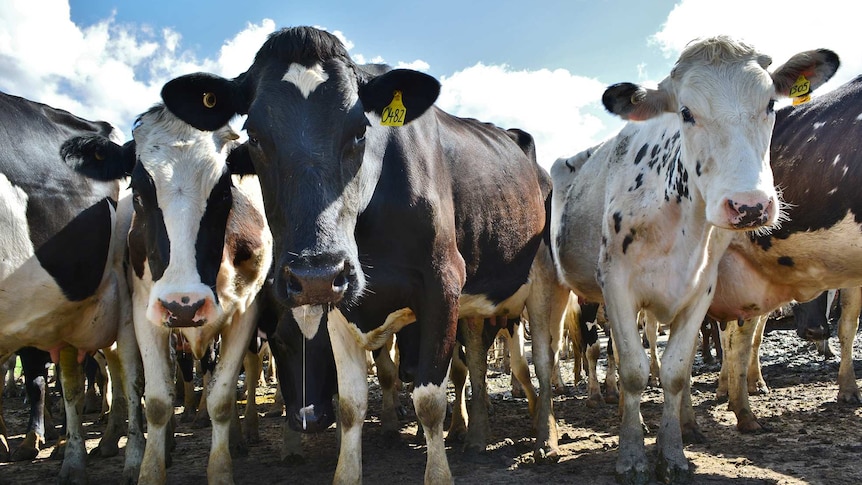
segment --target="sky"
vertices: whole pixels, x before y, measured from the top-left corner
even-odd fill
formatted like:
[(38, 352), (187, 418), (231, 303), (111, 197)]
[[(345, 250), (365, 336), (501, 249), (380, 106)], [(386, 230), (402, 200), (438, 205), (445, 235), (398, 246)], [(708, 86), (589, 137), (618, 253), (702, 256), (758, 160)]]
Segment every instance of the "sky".
[(356, 62), (380, 62), (419, 70), (436, 77), (443, 85), (437, 105), (450, 113), (527, 131), (535, 137), (539, 163), (548, 169), (557, 158), (571, 156), (615, 134), (624, 123), (605, 112), (599, 99), (609, 84), (627, 81), (653, 87), (668, 75), (682, 48), (695, 38), (724, 33), (745, 40), (773, 58), (773, 69), (798, 52), (825, 46), (837, 52), (843, 63), (835, 77), (814, 95), (825, 93), (862, 73), (862, 50), (855, 35), (858, 19), (845, 0), (796, 1), (732, 0), (539, 0), (397, 1), (267, 0), (240, 2), (224, 0), (0, 0), (0, 91), (65, 109), (85, 118), (112, 122), (129, 140), (135, 116), (159, 101), (162, 84), (177, 76), (202, 70), (233, 78), (246, 70), (266, 36), (280, 28), (301, 25), (321, 27), (339, 36)]

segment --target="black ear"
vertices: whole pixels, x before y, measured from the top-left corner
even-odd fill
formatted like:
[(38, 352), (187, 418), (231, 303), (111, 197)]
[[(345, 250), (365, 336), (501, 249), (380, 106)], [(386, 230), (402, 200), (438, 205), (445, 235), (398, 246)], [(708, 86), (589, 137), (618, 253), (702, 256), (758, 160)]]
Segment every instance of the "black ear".
[(394, 93), (399, 90), (402, 94), (402, 102), (406, 110), (404, 122), (407, 123), (420, 116), (436, 101), (440, 91), (440, 83), (433, 77), (420, 72), (406, 69), (394, 69), (372, 79), (360, 87), (359, 96), (366, 111), (372, 111), (380, 115), (383, 111), (393, 100)]
[(226, 162), (231, 174), (238, 175), (253, 175), (256, 173), (248, 151), (248, 143), (244, 143), (233, 149), (228, 155)]
[(107, 181), (116, 180), (130, 175), (136, 161), (135, 142), (131, 141), (121, 146), (100, 135), (74, 137), (68, 140), (61, 146), (60, 155), (69, 166), (86, 176), (98, 180)]
[(247, 107), (237, 82), (207, 73), (195, 73), (176, 78), (166, 83), (161, 92), (162, 98), (167, 108), (176, 116), (199, 130), (208, 131), (214, 131), (223, 126), (236, 114), (243, 114), (247, 113)]

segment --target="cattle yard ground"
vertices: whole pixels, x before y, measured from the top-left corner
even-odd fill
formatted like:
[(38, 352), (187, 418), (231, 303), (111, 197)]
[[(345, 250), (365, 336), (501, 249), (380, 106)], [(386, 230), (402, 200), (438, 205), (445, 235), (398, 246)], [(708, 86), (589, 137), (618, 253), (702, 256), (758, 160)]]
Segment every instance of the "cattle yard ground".
[[(703, 364), (699, 353), (695, 362), (692, 398), (699, 422), (709, 443), (688, 445), (685, 452), (696, 468), (693, 483), (776, 484), (821, 484), (862, 483), (862, 409), (836, 403), (838, 357), (826, 360), (816, 354), (812, 345), (802, 341), (791, 331), (776, 331), (766, 334), (762, 349), (763, 374), (772, 392), (751, 398), (752, 410), (771, 431), (744, 436), (735, 430), (735, 418), (725, 405), (714, 400), (719, 364)], [(563, 456), (556, 465), (536, 465), (532, 458), (532, 434), (525, 400), (511, 397), (508, 375), (490, 371), (489, 386), (493, 408), (491, 445), (485, 456), (466, 460), (457, 445), (448, 447), (449, 462), (457, 484), (560, 483), (613, 484), (619, 424), (616, 405), (587, 408), (584, 382), (555, 399)], [(304, 442), (307, 458), (304, 463), (281, 463), (279, 456), (281, 418), (261, 418), (261, 442), (249, 446), (249, 455), (234, 460), (234, 476), (237, 484), (331, 484), (337, 459), (337, 444), (334, 426), (324, 433), (307, 437)], [(416, 424), (411, 405), (398, 439), (384, 436), (379, 425), (380, 397), (373, 377), (363, 441), (364, 483), (421, 483), (425, 459), (424, 441), (416, 438)], [(210, 441), (210, 429), (179, 423), (172, 466), (168, 470), (168, 484), (206, 484), (206, 465)], [(0, 484), (55, 483), (61, 462), (50, 458), (53, 447), (49, 446), (32, 462), (0, 464)], [(118, 483), (124, 461), (121, 456), (88, 462), (89, 483), (107, 484)], [(5, 399), (5, 414), (13, 447), (22, 441), (28, 413), (21, 397)], [(654, 431), (660, 423), (662, 395), (659, 389), (647, 388), (642, 409), (646, 424)], [(89, 449), (95, 446), (102, 427), (90, 414), (86, 422)], [(274, 386), (258, 391), (258, 402), (273, 402)], [(571, 385), (572, 361), (563, 361), (563, 376)], [(647, 437), (647, 452), (654, 458), (655, 435)], [(862, 370), (862, 362), (856, 361), (857, 376)], [(406, 393), (402, 393), (402, 402), (410, 404)], [(837, 338), (831, 344), (837, 351)]]

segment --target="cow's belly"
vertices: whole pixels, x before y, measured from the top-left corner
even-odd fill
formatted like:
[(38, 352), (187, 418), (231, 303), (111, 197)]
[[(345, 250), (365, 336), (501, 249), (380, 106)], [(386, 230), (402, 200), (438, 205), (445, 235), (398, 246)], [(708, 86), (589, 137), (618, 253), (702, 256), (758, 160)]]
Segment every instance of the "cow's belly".
[(772, 239), (772, 246), (766, 252), (746, 239), (737, 240), (729, 249), (721, 260), (716, 294), (709, 315), (725, 320), (750, 317), (768, 312), (792, 300), (805, 301), (812, 299), (824, 290), (858, 286), (862, 286), (862, 239), (858, 225), (854, 221), (846, 220), (829, 230), (793, 234), (786, 239)]
[(525, 305), (526, 299), (529, 293), (531, 284), (528, 282), (519, 287), (517, 291), (511, 296), (500, 302), (495, 302), (491, 300), (485, 295), (480, 295), (462, 294), (459, 300), (459, 318), (486, 318), (494, 316), (510, 316), (514, 317), (520, 315)]
[(45, 350), (58, 349), (68, 345), (83, 351), (92, 351), (110, 346), (116, 339), (118, 326), (123, 318), (123, 299), (119, 293), (124, 286), (119, 277), (112, 272), (104, 281), (95, 296), (79, 301), (69, 301), (51, 277), (37, 264), (34, 258), (0, 284), (0, 354), (27, 346), (32, 346)]

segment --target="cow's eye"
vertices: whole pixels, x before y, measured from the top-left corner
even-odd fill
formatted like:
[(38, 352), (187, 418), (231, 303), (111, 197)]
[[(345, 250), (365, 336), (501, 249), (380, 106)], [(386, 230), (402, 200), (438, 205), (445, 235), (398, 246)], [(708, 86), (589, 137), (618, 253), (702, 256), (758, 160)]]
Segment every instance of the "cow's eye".
[(689, 108), (685, 106), (683, 106), (680, 111), (680, 113), (682, 117), (683, 122), (693, 124), (695, 124), (695, 120)]
[(774, 112), (774, 108), (776, 101), (773, 99), (771, 99), (768, 104), (767, 109), (767, 114), (770, 114)]

